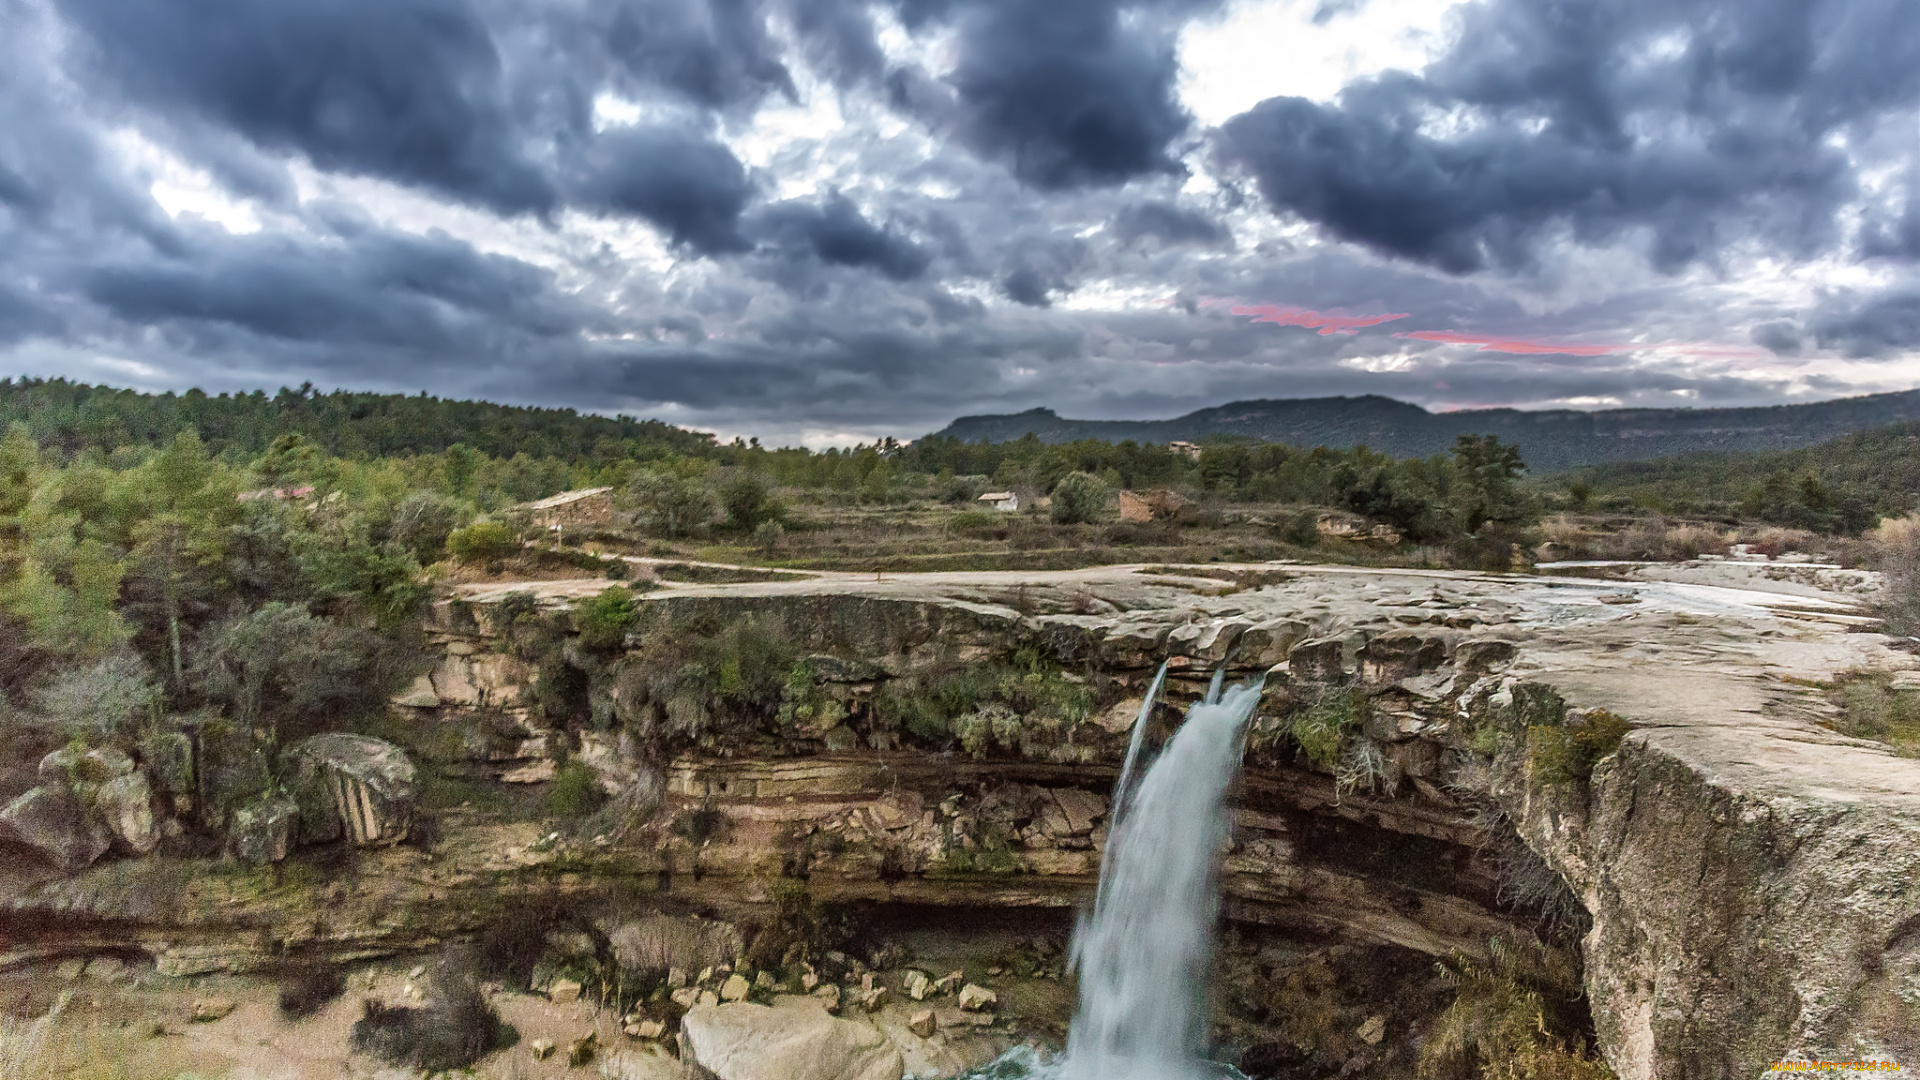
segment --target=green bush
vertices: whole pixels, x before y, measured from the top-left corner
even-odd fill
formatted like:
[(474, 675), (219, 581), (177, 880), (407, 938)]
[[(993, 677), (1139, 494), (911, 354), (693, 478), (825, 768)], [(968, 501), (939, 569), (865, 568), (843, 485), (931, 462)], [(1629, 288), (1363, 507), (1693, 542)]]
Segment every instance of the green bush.
[(1528, 729), (1529, 762), (1536, 776), (1545, 783), (1559, 786), (1588, 782), (1596, 763), (1615, 751), (1632, 726), (1627, 721), (1606, 710), (1594, 710), (1570, 724), (1533, 724)]
[(721, 500), (727, 528), (744, 535), (752, 535), (764, 524), (778, 520), (782, 512), (780, 505), (773, 499), (765, 482), (753, 474), (743, 474), (730, 480), (722, 487)]
[(1053, 489), (1050, 514), (1053, 521), (1062, 524), (1088, 523), (1096, 520), (1103, 515), (1108, 495), (1107, 485), (1094, 475), (1084, 472), (1073, 472), (1062, 478)]
[(582, 762), (570, 760), (559, 767), (547, 797), (548, 810), (553, 816), (571, 820), (581, 819), (598, 810), (605, 801), (606, 796), (593, 770)]
[(617, 649), (623, 644), (627, 634), (639, 620), (639, 605), (631, 590), (623, 586), (611, 586), (578, 606), (574, 611), (574, 620), (582, 647), (598, 651)]
[(1314, 547), (1319, 543), (1320, 535), (1318, 527), (1320, 512), (1313, 510), (1303, 510), (1289, 516), (1280, 527), (1280, 540), (1299, 547)]
[(628, 489), (629, 496), (639, 509), (638, 520), (642, 527), (655, 534), (671, 538), (683, 536), (707, 524), (715, 511), (714, 496), (704, 481), (669, 471), (646, 470), (636, 475)]
[(513, 530), (503, 523), (496, 521), (481, 521), (453, 531), (446, 540), (447, 551), (458, 561), (469, 563), (484, 563), (498, 561), (512, 556), (520, 550), (521, 545)]

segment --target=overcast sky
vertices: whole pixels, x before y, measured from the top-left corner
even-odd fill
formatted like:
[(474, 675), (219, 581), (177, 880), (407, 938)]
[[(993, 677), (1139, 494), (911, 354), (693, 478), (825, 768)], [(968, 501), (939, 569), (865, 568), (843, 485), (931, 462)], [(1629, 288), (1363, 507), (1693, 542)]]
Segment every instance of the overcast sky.
[(0, 371), (153, 389), (268, 389), (303, 383), (621, 411), (778, 443), (829, 444), (926, 433), (958, 415), (1048, 406), (1077, 418), (1163, 417), (1240, 398), (1378, 392), (1433, 407), (1765, 404), (1920, 386), (1920, 4), (1897, 0), (880, 0), (0, 0)]

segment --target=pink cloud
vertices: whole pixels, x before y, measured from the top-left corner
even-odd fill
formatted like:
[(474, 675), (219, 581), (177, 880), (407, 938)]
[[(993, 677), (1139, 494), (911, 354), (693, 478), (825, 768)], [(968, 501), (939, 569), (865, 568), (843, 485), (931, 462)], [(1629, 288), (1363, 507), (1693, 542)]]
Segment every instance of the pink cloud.
[[(1350, 315), (1340, 308), (1324, 312), (1290, 306), (1234, 304), (1230, 309), (1232, 315), (1251, 318), (1253, 322), (1317, 329), (1320, 335), (1355, 334), (1358, 329), (1409, 317), (1409, 313), (1370, 315)], [(1202, 302), (1203, 307), (1229, 303), (1231, 301), (1208, 299)]]

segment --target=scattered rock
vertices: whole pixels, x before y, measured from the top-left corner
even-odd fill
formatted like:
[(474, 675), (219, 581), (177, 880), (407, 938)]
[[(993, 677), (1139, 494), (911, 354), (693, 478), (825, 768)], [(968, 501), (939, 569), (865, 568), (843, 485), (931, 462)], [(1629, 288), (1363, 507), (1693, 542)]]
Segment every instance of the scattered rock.
[(190, 1020), (196, 1023), (208, 1023), (223, 1019), (233, 1013), (237, 1007), (237, 1003), (226, 997), (214, 997), (195, 1000), (191, 1006)]
[(828, 983), (819, 986), (812, 991), (812, 996), (821, 1001), (829, 1014), (836, 1014), (841, 1010), (842, 996), (841, 989), (837, 984)]
[(982, 1012), (991, 1011), (997, 1007), (997, 994), (993, 991), (969, 982), (959, 991), (958, 1002), (963, 1011)]
[(284, 795), (268, 793), (234, 811), (228, 828), (230, 845), (236, 858), (254, 865), (266, 865), (284, 860), (291, 850), (300, 818), (300, 809), (295, 800)]
[(536, 1060), (543, 1060), (551, 1055), (555, 1048), (555, 1044), (551, 1039), (540, 1038), (532, 1040), (529, 1044), (529, 1048)]
[(1095, 724), (1111, 735), (1128, 734), (1137, 722), (1139, 714), (1145, 703), (1144, 698), (1137, 697), (1122, 700), (1093, 718)]
[(596, 1036), (592, 1032), (571, 1041), (568, 1046), (567, 1057), (569, 1067), (579, 1067), (587, 1064), (592, 1060), (596, 1047)]
[(689, 974), (685, 969), (677, 967), (671, 967), (668, 972), (666, 984), (670, 989), (677, 989), (687, 986), (689, 979)]
[(946, 976), (938, 980), (935, 984), (935, 991), (942, 995), (953, 993), (965, 982), (965, 976), (963, 971), (957, 970), (951, 972)]
[(101, 747), (88, 750), (83, 754), (73, 775), (76, 782), (104, 783), (131, 774), (136, 769), (133, 760), (125, 753), (109, 747)]
[(776, 981), (770, 971), (762, 970), (756, 974), (754, 981), (754, 988), (772, 992), (776, 986)]
[(638, 1039), (650, 1040), (662, 1038), (665, 1033), (665, 1023), (657, 1020), (642, 1020), (625, 1026), (625, 1032), (628, 1036)]
[(731, 1003), (744, 1000), (752, 987), (748, 980), (741, 975), (736, 973), (728, 977), (722, 985), (719, 994), (720, 1001)]
[(43, 787), (30, 788), (0, 811), (0, 834), (9, 833), (20, 842), (35, 849), (61, 869), (69, 873), (76, 872), (90, 865), (109, 849), (112, 840), (107, 830), (89, 817), (80, 801), (68, 789)]
[(908, 996), (916, 1002), (925, 1000), (933, 990), (933, 981), (926, 973), (916, 970), (911, 970), (906, 973), (904, 980), (904, 988)]
[(85, 971), (86, 978), (107, 982), (115, 982), (126, 976), (127, 966), (123, 960), (115, 957), (101, 957), (88, 961)]
[(811, 971), (803, 973), (800, 981), (803, 992), (812, 993), (820, 984), (820, 980), (818, 975)]
[(564, 978), (557, 978), (549, 985), (548, 994), (550, 1000), (557, 1004), (567, 1004), (579, 1001), (583, 988), (581, 983), (575, 980)]
[(683, 1009), (691, 1009), (699, 1001), (700, 991), (694, 987), (680, 987), (671, 991), (670, 998), (674, 1003)]
[(935, 1015), (931, 1009), (923, 1009), (914, 1013), (909, 1017), (908, 1026), (913, 1033), (923, 1038), (930, 1038), (936, 1031)]
[(684, 1060), (723, 1080), (901, 1080), (905, 1065), (898, 1049), (875, 1026), (832, 1017), (812, 1001), (795, 1001), (774, 1008), (750, 1003), (715, 1009), (695, 1009), (684, 1018), (681, 1035)]
[(437, 708), (440, 704), (440, 699), (428, 675), (423, 674), (418, 676), (407, 690), (391, 699), (394, 705), (411, 708)]
[(1367, 1019), (1356, 1031), (1357, 1036), (1370, 1045), (1376, 1045), (1383, 1040), (1385, 1032), (1385, 1020), (1383, 1016), (1376, 1015)]
[(699, 992), (697, 1003), (699, 1005), (715, 1006), (719, 1004), (719, 999), (715, 992), (711, 990), (703, 990)]
[(862, 1009), (868, 1013), (877, 1012), (889, 1002), (891, 995), (889, 989), (883, 986), (877, 986), (862, 993), (860, 1002)]
[(552, 781), (557, 775), (557, 764), (548, 758), (503, 771), (499, 778), (500, 782), (514, 784), (531, 784)]
[(1091, 832), (1098, 818), (1107, 813), (1107, 800), (1099, 795), (1078, 788), (1067, 788), (1053, 791), (1053, 796), (1065, 817), (1068, 835), (1083, 836)]

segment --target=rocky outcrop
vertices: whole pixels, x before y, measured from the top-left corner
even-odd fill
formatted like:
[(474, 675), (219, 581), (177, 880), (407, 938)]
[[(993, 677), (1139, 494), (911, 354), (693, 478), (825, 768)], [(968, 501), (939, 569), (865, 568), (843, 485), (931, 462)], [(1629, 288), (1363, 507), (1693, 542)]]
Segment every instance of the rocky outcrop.
[(339, 839), (343, 833), (355, 844), (366, 846), (396, 843), (406, 837), (414, 809), (414, 765), (399, 747), (379, 739), (344, 733), (331, 733), (314, 736), (290, 747), (283, 756), (282, 774), (299, 805), (300, 839), (304, 842), (323, 842)]
[[(167, 906), (141, 906), (165, 860), (102, 865), (16, 904), (21, 920), (68, 913), (155, 954), (169, 972), (259, 967), (291, 948), (348, 958), (470, 935), (530, 889), (550, 890), (585, 916), (615, 893), (660, 909), (598, 922), (618, 966), (666, 979), (737, 961), (756, 941), (713, 938), (687, 911), (768, 911), (804, 887), (806, 902), (1039, 911), (1069, 909), (1091, 896), (1106, 835), (1107, 798), (1154, 667), (1171, 656), (1167, 703), (1149, 714), (1149, 739), (1161, 741), (1216, 669), (1267, 674), (1223, 864), (1224, 913), (1238, 924), (1438, 957), (1487, 954), (1490, 938), (1534, 935), (1542, 902), (1514, 903), (1502, 880), (1520, 863), (1544, 865), (1543, 888), (1583, 926), (1584, 978), (1602, 1050), (1623, 1080), (1755, 1073), (1784, 1056), (1911, 1058), (1920, 1020), (1919, 765), (1825, 729), (1826, 698), (1810, 684), (1846, 667), (1914, 668), (1872, 633), (1833, 633), (1854, 616), (1801, 594), (1779, 607), (1754, 590), (1331, 568), (1218, 567), (915, 576), (665, 587), (647, 595), (628, 647), (750, 620), (793, 645), (792, 708), (700, 743), (663, 744), (643, 729), (656, 718), (621, 679), (633, 657), (568, 648), (537, 664), (512, 660), (492, 610), (507, 591), (534, 592), (541, 617), (600, 584), (529, 583), (438, 606), (428, 630), (448, 660), (399, 704), (445, 771), (497, 780), (574, 755), (638, 822), (588, 838), (444, 811), (433, 856), (407, 847), (369, 849), (339, 894), (279, 890), (199, 863), (173, 865), (204, 891)], [(1078, 697), (1070, 716), (996, 699), (954, 716), (951, 732), (886, 726), (876, 702), (932, 686), (945, 672), (1051, 666), (1045, 693)], [(840, 1020), (881, 1025), (911, 1065), (918, 1002), (861, 1009), (873, 989), (848, 983)], [(1604, 708), (1632, 727), (1571, 764), (1541, 754)], [(247, 753), (202, 739), (201, 803), (221, 803), (211, 775), (251, 776)], [(695, 1009), (725, 982), (675, 986)], [(937, 1039), (973, 1013), (933, 1011)], [(540, 709), (561, 688), (571, 695), (551, 718)]]

